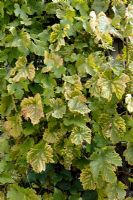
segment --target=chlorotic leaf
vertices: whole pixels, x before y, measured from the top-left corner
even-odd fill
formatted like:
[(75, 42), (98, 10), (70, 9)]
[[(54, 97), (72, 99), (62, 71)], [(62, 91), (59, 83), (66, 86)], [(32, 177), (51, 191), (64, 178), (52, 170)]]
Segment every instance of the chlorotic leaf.
[(4, 126), (5, 131), (7, 134), (8, 135), (13, 137), (16, 138), (20, 136), (22, 132), (22, 120), (20, 116), (19, 115), (16, 115), (14, 116), (9, 117), (8, 116), (7, 121), (5, 121)]
[(89, 113), (90, 111), (90, 110), (86, 104), (85, 103), (85, 99), (81, 96), (82, 97), (78, 96), (77, 96), (73, 97), (73, 98), (69, 100), (68, 104), (68, 108), (69, 106), (70, 111), (80, 113), (84, 115), (85, 114)]
[(30, 163), (30, 164), (35, 172), (39, 173), (43, 171), (45, 171), (46, 167), (46, 163), (53, 163), (53, 151), (51, 147), (51, 146), (46, 143), (45, 143), (42, 141), (41, 141), (32, 148), (31, 149), (28, 153), (27, 156), (27, 162)]
[(112, 91), (117, 95), (115, 96), (119, 99), (121, 99), (125, 91), (126, 85), (127, 82), (128, 84), (129, 80), (130, 80), (128, 75), (124, 74), (123, 74), (118, 78), (114, 79), (113, 83), (112, 84)]
[(21, 112), (23, 117), (27, 120), (29, 117), (31, 120), (32, 124), (38, 124), (41, 118), (44, 117), (43, 109), (42, 104), (41, 97), (39, 93), (38, 93), (33, 97), (24, 98), (21, 103)]
[(56, 118), (63, 118), (63, 116), (66, 112), (66, 106), (63, 101), (62, 99), (58, 98), (56, 99), (50, 99), (50, 106), (52, 106), (53, 110), (50, 112), (52, 112), (52, 116)]
[(77, 144), (75, 145), (80, 145), (84, 142), (82, 141), (85, 141), (90, 144), (91, 142), (91, 130), (87, 127), (74, 127), (74, 129), (72, 131), (70, 138), (72, 143)]
[(126, 105), (127, 103), (127, 109), (130, 113), (133, 112), (133, 96), (132, 98), (131, 94), (127, 94), (125, 100)]
[(83, 189), (86, 190), (95, 190), (96, 188), (96, 183), (93, 179), (93, 177), (90, 169), (89, 166), (86, 166), (81, 172), (80, 176), (80, 180), (83, 186)]

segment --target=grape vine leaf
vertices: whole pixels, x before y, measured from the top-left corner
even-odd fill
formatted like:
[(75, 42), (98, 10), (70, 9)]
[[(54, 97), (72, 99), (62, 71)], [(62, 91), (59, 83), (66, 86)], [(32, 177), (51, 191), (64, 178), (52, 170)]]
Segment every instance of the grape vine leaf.
[(84, 97), (82, 96), (76, 96), (74, 97), (68, 101), (68, 106), (71, 112), (76, 112), (81, 114), (84, 115), (90, 112), (90, 110), (86, 104), (85, 101), (86, 101)]
[[(117, 166), (121, 166), (122, 164), (120, 156), (112, 149), (114, 148), (109, 147), (105, 147), (98, 151), (93, 153), (90, 158), (91, 159), (90, 166), (91, 171), (93, 175), (94, 181), (95, 179), (96, 181), (100, 174), (104, 180), (107, 182), (113, 183), (117, 181), (116, 176), (114, 172), (115, 172)], [(106, 165), (106, 169), (105, 167)]]
[(124, 200), (126, 195), (126, 193), (125, 189), (127, 189), (127, 186), (126, 186), (121, 182), (120, 181), (113, 184), (114, 185), (109, 184), (107, 185), (106, 190), (107, 195), (109, 200), (116, 199), (120, 200)]
[(35, 190), (29, 188), (25, 188), (21, 187), (16, 184), (12, 184), (14, 185), (11, 185), (7, 193), (7, 199), (10, 200), (14, 200), (18, 199), (21, 200), (26, 200), (24, 199), (28, 200), (32, 200), (30, 199), (35, 200), (40, 200), (40, 197), (36, 194)]
[(50, 145), (49, 145), (43, 141), (41, 141), (32, 148), (31, 149), (28, 153), (27, 156), (27, 161), (32, 167), (35, 172), (39, 173), (43, 171), (45, 171), (46, 167), (46, 163), (51, 163), (55, 162), (53, 160), (53, 150)]
[(49, 102), (50, 106), (54, 109), (51, 111), (53, 117), (58, 118), (63, 118), (63, 116), (66, 112), (66, 106), (63, 101), (62, 99), (58, 98), (56, 99), (50, 99), (50, 104)]
[(127, 94), (125, 100), (126, 105), (127, 103), (127, 109), (131, 114), (133, 111), (133, 98), (131, 94)]
[(10, 75), (11, 76), (15, 76), (12, 79), (13, 82), (18, 82), (22, 80), (26, 80), (27, 78), (31, 81), (34, 79), (35, 75), (35, 68), (33, 64), (31, 63), (27, 66), (26, 67), (27, 59), (24, 57), (19, 57), (19, 58), (16, 63), (16, 68), (15, 66), (12, 70), (11, 68)]
[(4, 126), (5, 131), (7, 134), (8, 135), (13, 137), (16, 138), (20, 136), (22, 132), (22, 120), (20, 116), (18, 115), (14, 115), (16, 116), (7, 117), (7, 121), (5, 121)]
[(91, 130), (86, 126), (84, 127), (74, 127), (70, 136), (71, 142), (77, 145), (82, 145), (83, 141), (85, 141), (90, 144), (91, 142)]
[(83, 186), (83, 189), (86, 190), (95, 190), (96, 188), (96, 182), (94, 181), (92, 173), (89, 167), (90, 166), (87, 166), (83, 169), (82, 170), (80, 176), (80, 180)]
[(38, 93), (33, 97), (24, 98), (21, 103), (21, 112), (23, 117), (27, 120), (29, 118), (30, 118), (33, 125), (38, 124), (40, 120), (40, 119), (44, 117), (43, 108), (40, 94)]
[(124, 152), (124, 154), (125, 158), (130, 165), (133, 165), (133, 144), (132, 143), (128, 143), (127, 148)]

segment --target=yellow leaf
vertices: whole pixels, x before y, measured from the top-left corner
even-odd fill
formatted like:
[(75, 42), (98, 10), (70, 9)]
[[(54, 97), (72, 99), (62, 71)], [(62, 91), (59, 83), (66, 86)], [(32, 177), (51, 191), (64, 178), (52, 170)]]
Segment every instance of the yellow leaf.
[(15, 116), (8, 117), (6, 122), (4, 123), (4, 127), (5, 131), (8, 135), (13, 137), (16, 138), (20, 136), (22, 131), (22, 124), (21, 124), (22, 122), (21, 117), (19, 115), (15, 115)]
[(21, 103), (21, 112), (23, 117), (24, 117), (27, 121), (29, 117), (30, 119), (33, 125), (34, 124), (38, 124), (41, 118), (44, 117), (43, 108), (40, 94), (38, 93), (33, 97), (24, 98)]
[(32, 148), (31, 149), (28, 153), (27, 155), (27, 159), (28, 163), (30, 163), (32, 167), (35, 172), (39, 173), (43, 171), (45, 171), (46, 167), (46, 163), (53, 163), (53, 150), (50, 145), (47, 145), (49, 144), (42, 142), (44, 141), (41, 141)]

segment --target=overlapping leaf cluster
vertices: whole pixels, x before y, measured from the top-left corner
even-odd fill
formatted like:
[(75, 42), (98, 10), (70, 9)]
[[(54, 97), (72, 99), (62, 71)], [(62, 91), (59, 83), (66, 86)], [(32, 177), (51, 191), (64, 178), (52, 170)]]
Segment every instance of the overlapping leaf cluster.
[(111, 200), (130, 200), (129, 194), (131, 189), (133, 157), (133, 69), (133, 2), (129, 0), (53, 0), (46, 1), (40, 0), (0, 0), (0, 7), (0, 128), (0, 200), (32, 200), (30, 199), (39, 200)]

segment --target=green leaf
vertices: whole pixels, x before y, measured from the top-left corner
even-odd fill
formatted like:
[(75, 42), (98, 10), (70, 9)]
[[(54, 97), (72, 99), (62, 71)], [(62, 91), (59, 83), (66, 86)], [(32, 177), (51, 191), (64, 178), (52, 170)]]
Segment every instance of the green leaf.
[(125, 189), (127, 189), (127, 187), (121, 182), (117, 182), (119, 183), (114, 183), (113, 185), (109, 184), (107, 185), (106, 190), (107, 195), (109, 200), (116, 199), (120, 200), (124, 200), (126, 195), (126, 193)]
[(16, 184), (12, 184), (14, 185), (11, 185), (7, 193), (7, 199), (10, 200), (14, 200), (18, 199), (21, 200), (32, 200), (30, 199), (35, 200), (40, 200), (40, 197), (36, 194), (35, 190), (27, 188), (25, 188), (21, 187)]
[(39, 93), (38, 93), (33, 97), (24, 98), (21, 103), (21, 112), (23, 117), (24, 117), (27, 121), (29, 117), (30, 119), (32, 123), (32, 124), (36, 125), (34, 124), (38, 124), (41, 118), (44, 117), (43, 109), (42, 104), (41, 97)]
[[(114, 172), (115, 172), (117, 166), (121, 166), (122, 164), (121, 159), (117, 153), (112, 149), (114, 148), (109, 147), (105, 147), (98, 151), (93, 153), (90, 158), (91, 160), (90, 164), (90, 168), (92, 172), (94, 180), (97, 180), (100, 174), (101, 174), (102, 178), (107, 182), (113, 183), (116, 182), (116, 176)], [(106, 169), (105, 167), (106, 165)]]
[(132, 143), (128, 143), (127, 148), (124, 152), (124, 155), (127, 162), (131, 165), (133, 165), (133, 144)]
[(65, 200), (65, 198), (63, 194), (64, 193), (60, 191), (62, 190), (60, 190), (56, 188), (54, 189), (53, 200), (58, 200), (56, 199), (61, 200)]
[(72, 112), (76, 112), (81, 114), (84, 115), (90, 112), (90, 110), (86, 104), (85, 103), (86, 100), (85, 99), (83, 96), (76, 96), (74, 97), (68, 101), (68, 106), (70, 111)]
[(86, 126), (84, 127), (74, 127), (70, 136), (71, 142), (77, 145), (82, 145), (83, 141), (85, 141), (90, 144), (91, 142), (91, 130)]
[(15, 107), (12, 96), (10, 95), (5, 95), (1, 97), (0, 106), (0, 114), (3, 116), (9, 116), (10, 115), (12, 110), (14, 110)]
[(29, 162), (35, 172), (39, 173), (43, 171), (45, 171), (46, 167), (46, 163), (53, 163), (53, 151), (51, 147), (51, 146), (46, 143), (45, 143), (42, 141), (41, 141), (32, 148), (30, 148), (32, 149), (28, 152), (27, 157), (28, 164)]
[(92, 10), (94, 10), (98, 13), (104, 11), (102, 12), (106, 12), (108, 10), (109, 6), (110, 0), (94, 0), (93, 4), (92, 5)]

